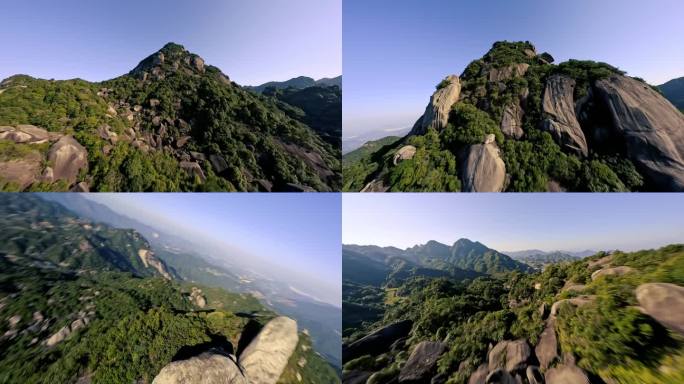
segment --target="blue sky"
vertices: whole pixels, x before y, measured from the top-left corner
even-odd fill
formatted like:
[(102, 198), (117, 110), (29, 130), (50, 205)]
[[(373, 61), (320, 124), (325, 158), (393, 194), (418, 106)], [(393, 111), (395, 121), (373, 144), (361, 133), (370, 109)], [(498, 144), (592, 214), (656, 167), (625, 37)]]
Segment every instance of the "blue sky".
[(652, 248), (672, 243), (684, 243), (684, 194), (675, 193), (667, 194), (599, 194), (469, 194), (404, 193), (400, 194), (343, 194), (343, 244), (356, 244), (407, 247), (433, 240), (448, 244), (465, 237), (502, 251), (512, 251), (528, 249), (580, 251), (588, 249), (597, 250), (632, 250)]
[(92, 81), (101, 81), (127, 73), (140, 61), (171, 41), (184, 45), (189, 50), (202, 56), (207, 62), (220, 68), (233, 80), (243, 85), (254, 85), (273, 80), (285, 80), (302, 74), (316, 78), (340, 75), (342, 70), (341, 33), (341, 0), (146, 0), (91, 1), (83, 0), (23, 0), (0, 2), (0, 45), (2, 52), (0, 63), (0, 79), (19, 73), (45, 78), (65, 79), (79, 77)]
[[(208, 239), (226, 245), (226, 256), (253, 257), (269, 263), (269, 269), (280, 269), (286, 281), (297, 280), (296, 287), (325, 301), (339, 305), (341, 298), (341, 194), (286, 194), (186, 193), (142, 193), (134, 194), (118, 193), (106, 194), (87, 194), (90, 199), (109, 205), (118, 212), (169, 233), (182, 233), (199, 243)], [(241, 252), (231, 252), (234, 248)]]
[(378, 131), (376, 137), (387, 136), (394, 129), (411, 126), (422, 113), (437, 83), (448, 74), (460, 74), (469, 62), (483, 56), (496, 40), (532, 41), (540, 52), (549, 51), (558, 63), (573, 58), (608, 62), (653, 84), (660, 84), (673, 78), (684, 76), (684, 21), (684, 2), (680, 0), (584, 0), (562, 1), (536, 0), (479, 0), (475, 1), (455, 0), (345, 0), (343, 10), (344, 92), (344, 134), (346, 138)]

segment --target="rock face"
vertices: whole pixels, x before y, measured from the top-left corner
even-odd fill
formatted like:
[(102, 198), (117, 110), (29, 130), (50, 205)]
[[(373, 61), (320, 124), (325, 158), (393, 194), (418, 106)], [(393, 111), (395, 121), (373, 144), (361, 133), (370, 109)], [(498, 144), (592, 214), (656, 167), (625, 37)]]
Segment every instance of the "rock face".
[(503, 190), (506, 176), (505, 164), (501, 158), (499, 148), (490, 135), (483, 144), (472, 145), (469, 149), (463, 169), (463, 192), (499, 192)]
[(680, 113), (672, 104), (646, 84), (625, 76), (616, 75), (606, 79), (597, 81), (595, 85), (597, 97), (604, 103), (611, 117), (614, 129), (624, 142), (627, 154), (639, 169), (648, 176), (658, 189), (670, 191), (684, 191), (684, 114)]
[(442, 354), (446, 351), (446, 343), (425, 341), (416, 345), (400, 373), (399, 378), (399, 383), (427, 383), (435, 373), (437, 361)]
[(492, 371), (498, 368), (503, 368), (508, 372), (513, 372), (525, 369), (527, 363), (531, 356), (531, 348), (525, 339), (519, 339), (521, 340), (499, 342), (488, 354), (488, 369)]
[(575, 114), (575, 106), (573, 98), (575, 83), (576, 81), (566, 76), (558, 75), (553, 75), (547, 80), (543, 98), (543, 111), (548, 117), (543, 123), (543, 127), (547, 130), (562, 147), (584, 157), (588, 156), (588, 147), (586, 139)]
[(684, 335), (684, 287), (678, 285), (666, 283), (650, 283), (640, 285), (636, 290), (636, 296), (638, 301), (644, 312), (665, 326)]
[(555, 318), (550, 318), (547, 322), (546, 326), (540, 337), (539, 341), (535, 349), (535, 353), (542, 369), (547, 369), (552, 362), (558, 358), (558, 346), (557, 337), (555, 331)]
[(72, 136), (62, 136), (50, 149), (48, 153), (48, 159), (52, 164), (53, 174), (55, 179), (67, 180), (71, 185), (75, 182), (78, 175), (81, 170), (87, 167), (87, 152)]
[(505, 81), (514, 77), (524, 76), (529, 68), (529, 64), (523, 63), (513, 64), (509, 66), (501, 68), (492, 68), (489, 72), (488, 78), (489, 82), (498, 82)]
[(393, 164), (396, 165), (399, 161), (408, 160), (413, 158), (416, 152), (416, 147), (411, 145), (406, 145), (399, 149), (395, 154), (393, 160)]
[(419, 134), (424, 134), (429, 128), (433, 128), (439, 131), (446, 127), (451, 107), (459, 100), (461, 89), (461, 83), (459, 77), (455, 75), (449, 75), (445, 80), (447, 85), (439, 89), (432, 95), (430, 102), (426, 108), (425, 113), (413, 129), (410, 134), (414, 135)]
[(503, 113), (501, 124), (501, 132), (509, 138), (519, 139), (523, 136), (524, 132), (522, 126), (523, 111), (519, 104), (520, 103), (513, 103), (506, 106)]
[(411, 330), (413, 324), (411, 320), (407, 320), (398, 322), (382, 328), (354, 342), (347, 347), (343, 347), (343, 361), (349, 361), (364, 355), (376, 355), (388, 351), (392, 344), (397, 340), (407, 336)]
[(281, 316), (274, 319), (269, 322), (250, 343), (240, 356), (240, 364), (243, 366), (245, 375), (251, 384), (275, 384), (281, 375), (287, 364), (298, 343), (297, 323), (293, 320), (289, 318)]
[(190, 300), (196, 305), (201, 308), (204, 308), (206, 305), (206, 300), (204, 296), (202, 294), (202, 290), (196, 287), (192, 287), (190, 296)]
[(589, 380), (585, 372), (581, 369), (574, 365), (560, 365), (551, 369), (546, 373), (545, 378), (547, 384), (590, 384)]
[(206, 352), (198, 356), (185, 360), (173, 362), (165, 366), (153, 380), (153, 384), (179, 384), (183, 383), (187, 384), (194, 383), (219, 384), (249, 384), (249, 382), (243, 375), (239, 367), (234, 360), (229, 357), (219, 354)]
[(146, 268), (153, 268), (168, 280), (171, 280), (171, 277), (165, 265), (161, 260), (157, 258), (151, 250), (141, 249), (138, 251), (138, 255)]
[(611, 275), (620, 276), (634, 271), (634, 269), (630, 267), (626, 266), (620, 266), (616, 267), (608, 268), (601, 269), (592, 273), (591, 278), (592, 280), (596, 280), (598, 278), (602, 276), (606, 276)]

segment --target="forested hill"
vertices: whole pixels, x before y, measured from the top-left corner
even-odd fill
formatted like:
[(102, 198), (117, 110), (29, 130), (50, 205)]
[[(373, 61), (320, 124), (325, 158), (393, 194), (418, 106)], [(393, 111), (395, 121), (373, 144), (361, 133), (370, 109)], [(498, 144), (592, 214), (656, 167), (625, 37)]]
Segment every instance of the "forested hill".
[[(684, 116), (657, 88), (606, 63), (576, 60), (554, 64), (554, 57), (547, 52), (539, 53), (531, 42), (495, 42), (485, 55), (470, 62), (460, 75), (452, 74), (438, 82), (423, 115), (419, 117), (410, 133), (401, 140), (343, 165), (344, 190), (369, 192), (406, 191), (444, 192), (451, 191), (477, 192), (574, 191), (602, 192), (617, 191), (684, 191)], [(677, 90), (675, 81), (665, 89), (674, 100)]]
[[(671, 245), (659, 249), (634, 252), (600, 252), (585, 259), (549, 264), (540, 273), (514, 271), (473, 278), (441, 276), (414, 276), (388, 284), (367, 284), (353, 279), (345, 269), (344, 294), (344, 311), (343, 382), (359, 383), (580, 383), (679, 383), (684, 377), (684, 245)], [(370, 256), (380, 265), (380, 256), (376, 249)]]
[[(310, 110), (308, 116), (321, 115), (309, 120), (293, 118), (301, 109), (278, 99), (249, 92), (233, 82), (217, 68), (206, 64), (202, 58), (173, 43), (168, 44), (142, 61), (128, 74), (101, 83), (92, 83), (77, 79), (62, 81), (36, 79), (23, 75), (13, 76), (0, 82), (0, 187), (4, 190), (178, 191), (334, 191), (341, 188), (341, 148), (326, 141), (309, 124), (326, 124), (327, 111)], [(315, 128), (322, 132), (327, 126)]]
[(313, 348), (310, 337), (291, 319), (280, 316), (262, 306), (257, 298), (249, 294), (229, 292), (176, 279), (176, 273), (150, 247), (148, 242), (136, 231), (115, 228), (78, 217), (57, 204), (43, 200), (33, 194), (0, 194), (0, 324), (0, 383), (151, 383), (157, 377), (173, 382), (180, 377), (201, 377), (192, 373), (200, 364), (205, 378), (230, 377), (240, 383), (247, 375), (255, 382), (263, 382), (265, 376), (278, 378), (279, 384), (340, 382), (337, 373)]

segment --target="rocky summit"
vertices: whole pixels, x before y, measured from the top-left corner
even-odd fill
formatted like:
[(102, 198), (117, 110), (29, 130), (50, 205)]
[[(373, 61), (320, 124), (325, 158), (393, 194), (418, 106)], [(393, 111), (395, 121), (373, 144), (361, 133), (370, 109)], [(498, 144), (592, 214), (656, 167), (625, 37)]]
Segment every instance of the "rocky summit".
[[(549, 53), (538, 53), (530, 42), (496, 42), (484, 56), (471, 62), (460, 75), (449, 75), (439, 83), (426, 108), (406, 137), (368, 153), (353, 151), (343, 157), (344, 191), (420, 191), (431, 192), (454, 191), (480, 192), (575, 191), (599, 192), (640, 191), (684, 191), (684, 116), (657, 88), (606, 63), (572, 60), (557, 64)], [(414, 156), (393, 162), (399, 149), (407, 146), (415, 147)]]
[(293, 95), (255, 93), (235, 83), (220, 70), (178, 44), (170, 43), (142, 61), (128, 73), (110, 80), (94, 83), (77, 79), (64, 81), (36, 79), (25, 75), (15, 75), (0, 82), (0, 191), (66, 191), (70, 190), (115, 191), (336, 191), (341, 188), (340, 150), (341, 90), (336, 86), (321, 85)]

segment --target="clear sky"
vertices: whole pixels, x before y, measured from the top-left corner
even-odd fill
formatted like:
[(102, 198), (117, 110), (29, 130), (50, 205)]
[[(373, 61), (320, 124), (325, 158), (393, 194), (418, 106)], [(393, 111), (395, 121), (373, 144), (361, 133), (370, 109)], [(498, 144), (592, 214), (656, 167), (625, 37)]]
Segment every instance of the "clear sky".
[(342, 11), (341, 0), (128, 0), (106, 1), (71, 0), (23, 0), (0, 2), (0, 45), (2, 52), (0, 63), (0, 80), (19, 73), (42, 78), (66, 79), (79, 77), (92, 81), (101, 81), (127, 73), (146, 57), (172, 41), (203, 57), (207, 63), (219, 67), (234, 81), (243, 85), (254, 85), (273, 80), (283, 80), (302, 75), (316, 78), (338, 76), (342, 69), (341, 45)]
[(558, 63), (573, 58), (607, 62), (656, 85), (684, 75), (684, 0), (583, 0), (561, 1), (537, 0), (422, 0), (345, 0), (343, 10), (344, 89), (344, 138), (378, 131), (377, 137), (386, 136), (394, 129), (411, 126), (423, 112), (438, 82), (448, 74), (461, 74), (469, 62), (483, 56), (496, 40), (531, 41), (539, 52), (549, 51)]
[(118, 212), (168, 233), (183, 233), (196, 243), (208, 239), (226, 245), (226, 250), (239, 249), (239, 254), (227, 250), (226, 257), (251, 257), (258, 258), (268, 262), (271, 270), (280, 269), (285, 280), (297, 275), (296, 288), (332, 304), (341, 305), (341, 194), (287, 194), (191, 193), (115, 193), (107, 194), (86, 194), (91, 199), (109, 206)]
[(465, 237), (501, 251), (513, 251), (529, 249), (578, 251), (583, 250), (633, 250), (653, 248), (672, 243), (684, 243), (684, 194), (675, 193), (663, 194), (628, 194), (608, 193), (574, 194), (570, 193), (556, 194), (472, 194), (403, 193), (399, 194), (343, 194), (343, 243), (350, 244), (408, 247), (434, 240), (450, 245), (460, 238)]

